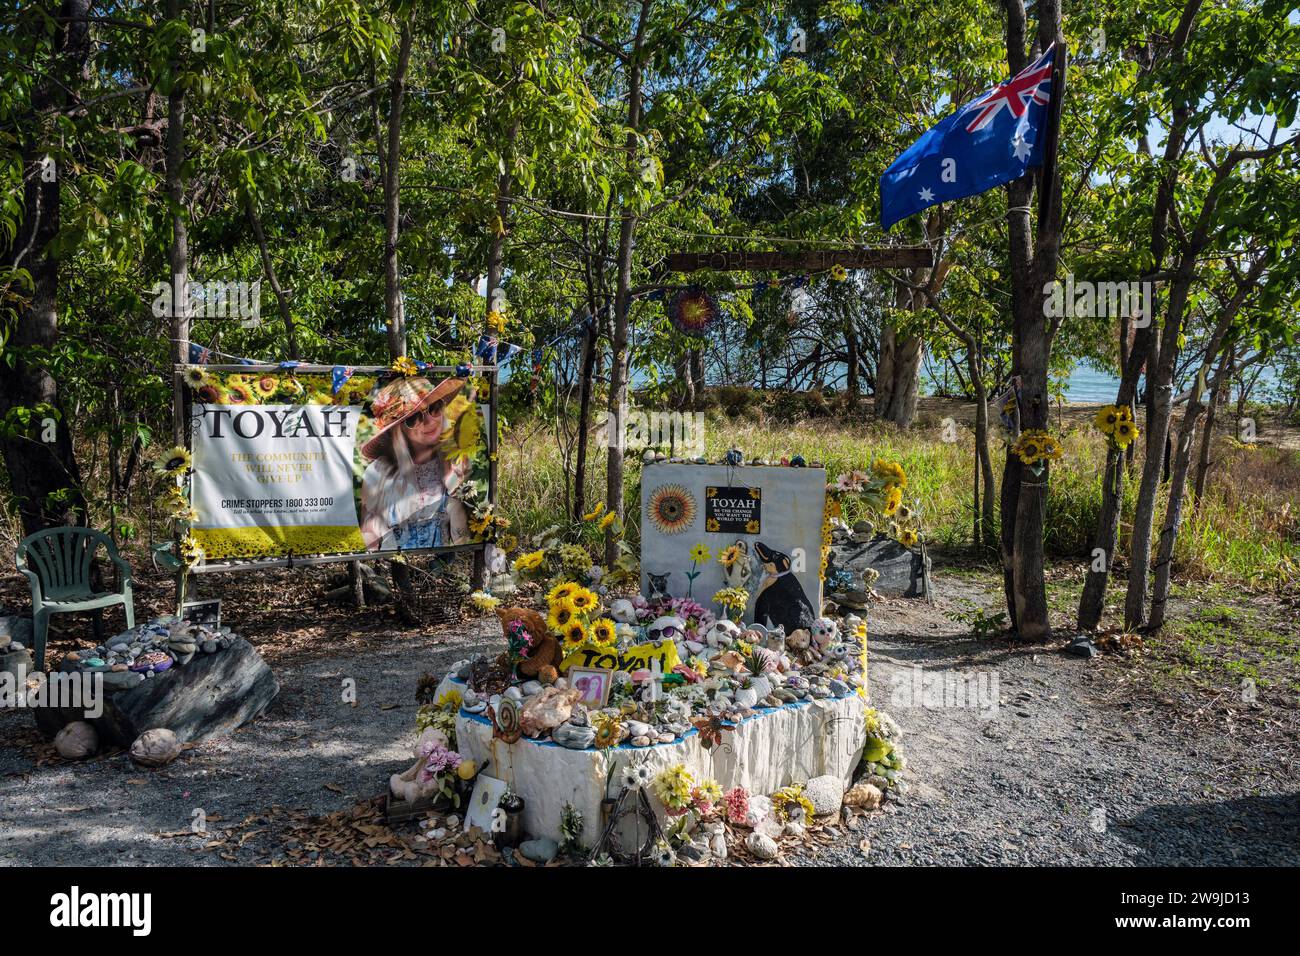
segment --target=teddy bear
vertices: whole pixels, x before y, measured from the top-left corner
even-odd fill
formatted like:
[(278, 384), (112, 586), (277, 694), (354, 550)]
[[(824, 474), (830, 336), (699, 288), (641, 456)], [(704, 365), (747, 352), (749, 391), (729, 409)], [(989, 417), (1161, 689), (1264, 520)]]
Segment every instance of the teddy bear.
[(558, 678), (558, 669), (563, 657), (560, 643), (550, 632), (542, 615), (538, 612), (527, 608), (507, 607), (495, 609), (502, 625), (503, 633), (508, 641), (511, 637), (511, 625), (516, 622), (520, 623), (532, 640), (526, 654), (515, 664), (518, 675), (525, 679), (536, 679), (545, 684), (552, 684)]

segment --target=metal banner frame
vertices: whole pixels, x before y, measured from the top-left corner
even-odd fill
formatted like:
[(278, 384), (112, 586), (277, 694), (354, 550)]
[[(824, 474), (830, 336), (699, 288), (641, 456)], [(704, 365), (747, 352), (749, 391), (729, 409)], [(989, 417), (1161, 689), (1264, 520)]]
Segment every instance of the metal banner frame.
[[(229, 571), (243, 571), (360, 561), (391, 560), (409, 555), (450, 554), (484, 551), (488, 542), (484, 541), (435, 548), (403, 549), (297, 556), (292, 553), (282, 558), (257, 558), (241, 561), (206, 562), (186, 571), (189, 575)], [(485, 376), (488, 380), (488, 422), (486, 428), (489, 463), (487, 501), (494, 507), (496, 502), (498, 436), (497, 431), (498, 380), (499, 370), (497, 365), (429, 366), (422, 368), (421, 373), (454, 375), (458, 372)], [(190, 418), (190, 394), (183, 380), (183, 372), (190, 368), (226, 373), (246, 373), (287, 372), (330, 375), (337, 366), (300, 363), (289, 367), (279, 363), (233, 364), (195, 364), (173, 365), (173, 384), (176, 407), (184, 408), (186, 420)], [(394, 375), (391, 366), (349, 366), (358, 375)], [(191, 449), (192, 429), (184, 428), (186, 449)]]

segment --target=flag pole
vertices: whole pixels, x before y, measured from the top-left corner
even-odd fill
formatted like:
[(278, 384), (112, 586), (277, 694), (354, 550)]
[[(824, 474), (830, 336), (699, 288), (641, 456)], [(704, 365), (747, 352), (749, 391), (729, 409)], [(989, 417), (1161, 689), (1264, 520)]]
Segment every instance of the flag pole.
[(1059, 149), (1061, 117), (1063, 109), (1068, 48), (1063, 38), (1059, 34), (1055, 42), (1056, 52), (1053, 61), (1051, 80), (1051, 97), (1047, 116), (1045, 150), (1039, 194), (1038, 231), (1040, 235), (1054, 227), (1056, 217), (1060, 212), (1059, 199), (1058, 153)]

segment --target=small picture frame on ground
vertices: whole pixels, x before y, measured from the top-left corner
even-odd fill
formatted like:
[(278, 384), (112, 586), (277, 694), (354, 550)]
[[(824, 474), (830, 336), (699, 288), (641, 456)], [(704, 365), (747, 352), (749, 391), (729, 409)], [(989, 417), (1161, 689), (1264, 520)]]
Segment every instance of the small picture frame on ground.
[(221, 598), (190, 601), (183, 603), (181, 618), (196, 624), (203, 624), (215, 627), (220, 627)]
[(486, 833), (490, 832), (492, 815), (508, 787), (505, 781), (480, 773), (476, 778), (469, 804), (466, 810), (465, 823), (466, 829), (477, 826)]
[(603, 708), (607, 705), (613, 677), (613, 670), (606, 668), (571, 667), (568, 672), (570, 686), (581, 693), (580, 702), (591, 708)]

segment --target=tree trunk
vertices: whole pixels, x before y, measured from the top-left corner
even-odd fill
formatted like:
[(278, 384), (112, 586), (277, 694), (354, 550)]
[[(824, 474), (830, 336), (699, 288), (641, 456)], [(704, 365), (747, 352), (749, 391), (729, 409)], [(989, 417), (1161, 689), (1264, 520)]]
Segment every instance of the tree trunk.
[[(625, 512), (623, 488), (626, 441), (625, 422), (628, 401), (629, 337), (629, 315), (631, 307), (631, 279), (634, 236), (639, 218), (634, 201), (630, 198), (621, 215), (616, 263), (616, 287), (614, 308), (609, 400), (606, 507), (622, 521)], [(628, 76), (628, 112), (625, 145), (625, 173), (631, 185), (639, 175), (636, 153), (638, 135), (642, 121), (642, 53), (650, 2), (642, 0), (631, 51), (626, 60)], [(617, 540), (612, 527), (605, 532), (605, 565), (612, 568), (618, 556)]]
[(1185, 256), (1178, 274), (1170, 288), (1167, 315), (1156, 367), (1148, 376), (1149, 398), (1145, 455), (1135, 513), (1130, 556), (1131, 565), (1125, 604), (1125, 628), (1134, 631), (1146, 623), (1146, 594), (1150, 571), (1151, 543), (1156, 503), (1163, 470), (1172, 406), (1172, 380), (1179, 350), (1178, 346), (1186, 303), (1194, 269), (1194, 260)]
[[(13, 240), (4, 249), (4, 270), (27, 269), (33, 282), (30, 298), (19, 300), (13, 332), (4, 350), (14, 364), (0, 376), (0, 420), (16, 409), (36, 409), (27, 428), (0, 436), (0, 450), (25, 533), (31, 534), (50, 526), (84, 524), (86, 509), (69, 423), (62, 407), (57, 381), (47, 369), (33, 362), (33, 357), (48, 353), (57, 342), (59, 261), (48, 249), (60, 229), (60, 177), (64, 170), (44, 166), (49, 150), (48, 131), (43, 130), (22, 138), (23, 216)], [(88, 0), (66, 0), (60, 6), (52, 75), (34, 89), (31, 107), (37, 123), (44, 123), (44, 112), (64, 105), (69, 90), (76, 89), (89, 48)], [(45, 419), (55, 419), (52, 437)]]
[(1216, 424), (1217, 413), (1224, 400), (1227, 390), (1227, 384), (1231, 374), (1233, 352), (1230, 348), (1224, 355), (1217, 370), (1203, 428), (1193, 488), (1193, 509), (1199, 508), (1200, 504), (1204, 497), (1213, 446), (1214, 429)]
[[(1077, 625), (1080, 630), (1093, 630), (1098, 626), (1103, 612), (1109, 576), (1118, 547), (1119, 525), (1122, 509), (1125, 472), (1125, 452), (1108, 447), (1103, 483), (1102, 499), (1093, 553), (1100, 549), (1103, 567), (1099, 570), (1094, 570), (1091, 557), (1078, 608)], [(1133, 407), (1138, 377), (1151, 343), (1151, 330), (1150, 326), (1138, 330), (1122, 371), (1115, 404), (1120, 407)]]
[[(923, 343), (919, 337), (899, 333), (895, 323), (888, 320), (882, 323), (875, 393), (875, 413), (877, 418), (894, 424), (901, 428), (909, 428), (915, 418)], [(914, 296), (906, 287), (898, 285), (895, 305), (900, 309), (912, 309)]]
[[(171, 88), (168, 94), (168, 121), (165, 145), (165, 181), (171, 209), (172, 241), (169, 252), (172, 289), (172, 355), (174, 364), (182, 365), (189, 362), (190, 323), (188, 285), (188, 246), (183, 169), (185, 158), (185, 91), (179, 79), (180, 65), (174, 58), (170, 64)], [(174, 388), (173, 423), (173, 438), (176, 445), (184, 444), (186, 439), (186, 420), (182, 390)], [(167, 0), (166, 15), (170, 21), (181, 18), (181, 0)]]
[(598, 347), (598, 327), (595, 316), (591, 315), (589, 319), (590, 325), (583, 339), (583, 352), (580, 370), (578, 427), (575, 452), (573, 514), (574, 520), (579, 520), (586, 511), (585, 496), (585, 483), (587, 467), (590, 414), (595, 366)]
[(385, 279), (385, 310), (387, 337), (390, 355), (395, 359), (406, 354), (407, 343), (398, 249), (400, 230), (400, 152), (402, 115), (412, 41), (412, 24), (408, 21), (401, 26), (399, 51), (390, 85), (390, 101), (388, 113), (386, 155), (383, 172), (385, 215), (384, 273)]

